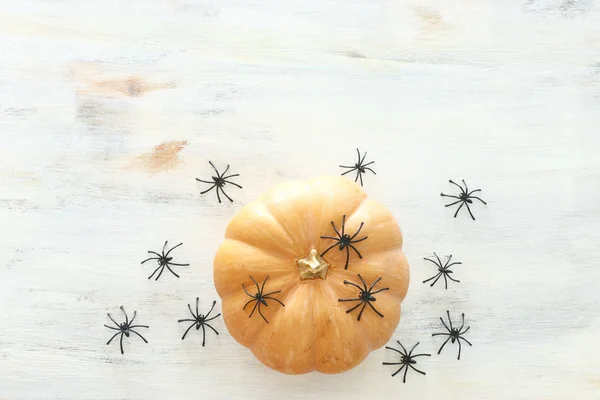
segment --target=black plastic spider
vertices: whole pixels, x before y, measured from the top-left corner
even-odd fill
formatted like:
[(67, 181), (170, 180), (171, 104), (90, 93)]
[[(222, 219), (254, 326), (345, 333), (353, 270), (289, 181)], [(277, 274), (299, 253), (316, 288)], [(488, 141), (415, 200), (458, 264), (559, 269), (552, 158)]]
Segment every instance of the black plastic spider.
[(255, 295), (251, 295), (246, 289), (242, 282), (242, 286), (245, 292), (253, 300), (250, 300), (244, 305), (243, 310), (252, 302), (256, 301), (252, 310), (249, 316), (249, 318), (253, 316), (254, 311), (258, 308), (258, 312), (267, 324), (269, 322), (262, 313), (261, 310), (261, 305), (268, 306), (266, 299), (272, 300), (276, 301), (284, 307), (286, 306), (280, 301), (276, 298), (272, 297), (271, 295), (282, 292), (281, 290), (268, 293), (263, 293), (266, 282), (268, 280), (269, 276), (266, 277), (262, 284), (262, 287), (259, 287), (258, 283), (250, 275), (250, 279), (255, 283), (257, 289), (257, 293)]
[(343, 173), (342, 176), (357, 170), (355, 181), (356, 183), (360, 179), (361, 186), (363, 186), (362, 174), (367, 170), (371, 172), (376, 175), (375, 171), (367, 167), (375, 162), (373, 161), (366, 164), (363, 164), (365, 158), (367, 154), (366, 151), (361, 160), (361, 157), (359, 149), (357, 149), (358, 157), (358, 161), (352, 166), (346, 166), (340, 165), (340, 167), (350, 169)]
[(461, 192), (459, 196), (447, 195), (441, 192), (441, 196), (446, 197), (454, 198), (459, 200), (444, 206), (447, 207), (454, 205), (458, 203), (461, 203), (454, 215), (455, 219), (461, 208), (465, 205), (467, 206), (467, 209), (472, 219), (475, 220), (475, 219), (468, 205), (473, 203), (471, 199), (477, 199), (487, 206), (487, 203), (478, 197), (471, 195), (482, 190), (480, 189), (473, 190), (469, 192), (466, 183), (463, 178), (464, 190), (462, 187), (451, 180), (448, 181), (460, 188)]
[(374, 312), (378, 315), (383, 318), (385, 316), (378, 311), (377, 311), (371, 303), (372, 302), (376, 301), (376, 299), (373, 295), (386, 290), (389, 290), (389, 288), (385, 288), (372, 292), (373, 289), (376, 285), (382, 278), (381, 277), (375, 280), (375, 282), (367, 290), (367, 285), (360, 274), (357, 274), (363, 285), (362, 289), (359, 285), (349, 281), (344, 280), (344, 284), (352, 285), (360, 290), (357, 298), (347, 299), (338, 299), (338, 301), (343, 302), (358, 301), (361, 302), (345, 312), (349, 313), (357, 308), (362, 305), (362, 307), (358, 315), (357, 320), (360, 321), (362, 314), (368, 304)]
[(206, 326), (213, 330), (218, 336), (220, 334), (210, 325), (207, 322), (215, 319), (221, 315), (220, 313), (208, 319), (208, 317), (214, 308), (216, 301), (213, 301), (212, 307), (206, 315), (199, 314), (199, 299), (197, 296), (196, 301), (196, 313), (193, 312), (189, 303), (188, 308), (190, 312), (194, 319), (184, 319), (178, 320), (178, 323), (185, 322), (193, 322), (191, 326), (186, 330), (181, 339), (184, 340), (188, 332), (195, 326), (198, 331), (201, 327), (203, 332), (203, 337), (202, 346), (205, 347), (205, 336), (206, 332), (204, 326)]
[(216, 188), (217, 197), (220, 204), (221, 200), (219, 193), (220, 190), (232, 203), (234, 201), (224, 192), (223, 188), (226, 183), (230, 184), (242, 189), (242, 186), (235, 183), (227, 180), (229, 178), (239, 176), (239, 174), (235, 174), (224, 176), (231, 166), (228, 164), (226, 169), (223, 173), (219, 173), (213, 163), (209, 161), (210, 164), (216, 172), (217, 176), (212, 176), (212, 182), (203, 180), (196, 178), (197, 181), (204, 183), (213, 184), (210, 188), (206, 190), (201, 192), (201, 194), (205, 194), (214, 188)]
[(460, 262), (454, 262), (450, 264), (450, 262), (452, 255), (449, 256), (445, 264), (443, 266), (440, 259), (434, 251), (437, 262), (429, 258), (424, 258), (424, 259), (433, 263), (438, 267), (438, 273), (432, 277), (422, 282), (425, 283), (431, 280), (436, 279), (430, 285), (432, 288), (438, 280), (443, 276), (445, 281), (445, 288), (448, 289), (448, 279), (456, 282), (460, 282), (460, 281), (452, 278), (449, 274), (454, 272), (448, 269), (453, 265), (463, 264)]
[(447, 311), (447, 314), (449, 322), (449, 326), (445, 324), (444, 320), (440, 317), (440, 319), (444, 326), (448, 331), (448, 333), (440, 333), (432, 334), (432, 336), (447, 335), (448, 339), (444, 342), (438, 351), (438, 354), (440, 354), (443, 348), (450, 339), (451, 343), (458, 342), (459, 349), (458, 354), (458, 360), (460, 360), (461, 350), (462, 346), (460, 340), (463, 340), (472, 347), (472, 344), (468, 340), (462, 337), (470, 328), (470, 326), (463, 330), (463, 328), (465, 323), (464, 318), (466, 314), (462, 313), (462, 324), (460, 328), (454, 328), (451, 321), (449, 311)]
[(400, 354), (401, 356), (400, 362), (395, 363), (383, 362), (383, 365), (403, 365), (390, 376), (394, 377), (397, 374), (404, 369), (403, 383), (407, 382), (406, 381), (406, 377), (409, 367), (422, 375), (426, 375), (426, 373), (417, 369), (413, 366), (416, 362), (414, 358), (422, 356), (431, 356), (431, 354), (422, 354), (412, 355), (412, 353), (419, 344), (418, 341), (408, 353), (399, 340), (397, 342), (403, 350), (401, 351), (391, 347), (386, 346), (386, 350), (387, 349), (394, 351)]
[(118, 327), (116, 328), (112, 327), (105, 324), (104, 326), (112, 330), (119, 331), (115, 333), (107, 343), (108, 346), (116, 336), (121, 335), (120, 340), (120, 349), (122, 354), (124, 354), (123, 345), (123, 336), (129, 337), (131, 332), (140, 337), (145, 343), (149, 342), (140, 334), (132, 328), (149, 328), (149, 326), (143, 325), (132, 325), (136, 317), (137, 313), (135, 310), (133, 317), (130, 322), (127, 315), (122, 305), (120, 308), (126, 318), (125, 322), (120, 324), (115, 321), (109, 313), (107, 314), (111, 321)]
[(345, 233), (345, 227), (346, 215), (343, 214), (341, 230), (341, 234), (337, 229), (333, 221), (330, 222), (334, 230), (338, 237), (325, 236), (321, 236), (322, 239), (329, 239), (337, 241), (337, 242), (325, 250), (321, 255), (322, 258), (329, 250), (339, 245), (339, 250), (342, 251), (346, 248), (346, 261), (344, 269), (348, 268), (349, 259), (350, 255), (349, 250), (351, 247), (362, 260), (362, 256), (360, 253), (353, 245), (354, 243), (358, 243), (365, 240), (369, 237), (367, 236), (357, 240), (354, 240), (361, 230), (365, 222), (361, 222), (360, 226), (354, 235), (350, 236), (351, 235)]
[(170, 262), (174, 258), (168, 255), (175, 249), (184, 243), (180, 243), (169, 250), (165, 253), (168, 242), (167, 240), (163, 247), (162, 254), (152, 251), (148, 251), (148, 253), (156, 255), (158, 257), (152, 257), (145, 260), (140, 263), (143, 264), (148, 261), (153, 260), (157, 260), (158, 266), (154, 271), (148, 278), (149, 280), (155, 275), (157, 271), (161, 270), (155, 279), (158, 280), (162, 274), (165, 268), (166, 268), (174, 275), (179, 279), (179, 275), (172, 270), (169, 266), (189, 266), (189, 264), (181, 264)]

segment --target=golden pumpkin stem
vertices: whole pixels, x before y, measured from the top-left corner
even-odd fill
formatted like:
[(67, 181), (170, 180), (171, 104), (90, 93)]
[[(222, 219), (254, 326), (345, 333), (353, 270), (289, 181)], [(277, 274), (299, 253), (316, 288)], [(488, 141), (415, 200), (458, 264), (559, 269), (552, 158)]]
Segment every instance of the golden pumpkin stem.
[(299, 275), (301, 280), (321, 278), (321, 279), (325, 279), (327, 274), (328, 269), (330, 265), (328, 262), (324, 260), (316, 249), (312, 249), (309, 254), (305, 257), (301, 259), (297, 260)]

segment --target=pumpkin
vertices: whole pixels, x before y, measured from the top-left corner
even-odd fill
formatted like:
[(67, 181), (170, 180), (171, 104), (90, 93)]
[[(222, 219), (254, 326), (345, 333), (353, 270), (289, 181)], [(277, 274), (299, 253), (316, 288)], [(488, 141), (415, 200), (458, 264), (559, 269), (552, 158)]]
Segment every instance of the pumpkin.
[(402, 302), (407, 292), (409, 281), (408, 261), (402, 251), (402, 234), (396, 220), (387, 208), (368, 197), (359, 185), (342, 177), (320, 177), (312, 180), (284, 183), (270, 190), (259, 201), (243, 206), (230, 222), (214, 260), (214, 280), (217, 291), (222, 300), (222, 313), (227, 328), (233, 338), (252, 351), (256, 358), (270, 368), (289, 374), (300, 374), (315, 371), (330, 374), (346, 371), (361, 363), (370, 352), (384, 345), (390, 338), (399, 323)]

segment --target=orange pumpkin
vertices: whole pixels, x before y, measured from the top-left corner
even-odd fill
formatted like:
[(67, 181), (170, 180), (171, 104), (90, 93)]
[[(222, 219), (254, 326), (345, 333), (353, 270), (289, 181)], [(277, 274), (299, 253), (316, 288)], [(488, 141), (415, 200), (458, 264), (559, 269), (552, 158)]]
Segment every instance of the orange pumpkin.
[(244, 206), (233, 218), (227, 228), (224, 241), (218, 250), (214, 262), (214, 278), (217, 291), (222, 300), (223, 317), (230, 334), (240, 343), (249, 348), (260, 361), (269, 367), (284, 373), (299, 374), (315, 371), (332, 374), (349, 370), (363, 361), (370, 352), (384, 345), (391, 337), (399, 321), (402, 301), (407, 293), (409, 278), (408, 262), (402, 251), (402, 233), (391, 212), (381, 204), (368, 198), (360, 186), (342, 177), (322, 177), (307, 181), (291, 182), (274, 187), (258, 201)]

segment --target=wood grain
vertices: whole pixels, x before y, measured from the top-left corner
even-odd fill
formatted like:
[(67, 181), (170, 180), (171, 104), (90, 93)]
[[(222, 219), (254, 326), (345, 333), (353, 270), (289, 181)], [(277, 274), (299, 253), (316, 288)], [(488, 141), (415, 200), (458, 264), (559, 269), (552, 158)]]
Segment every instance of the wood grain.
[[(149, 1), (23, 0), (0, 4), (0, 215), (0, 398), (13, 400), (52, 399), (352, 399), (595, 399), (600, 397), (600, 267), (600, 206), (600, 135), (600, 5), (590, 0), (456, 1), (265, 1), (261, 2), (185, 0)], [(393, 338), (434, 356), (421, 358), (418, 365), (427, 375), (409, 374), (406, 384), (381, 362), (393, 360), (391, 352), (376, 350), (356, 369), (342, 375), (285, 376), (267, 369), (227, 333), (221, 318), (213, 322), (220, 335), (208, 335), (206, 348), (195, 330), (182, 342), (187, 305), (199, 297), (202, 310), (218, 300), (212, 281), (212, 262), (228, 221), (240, 207), (276, 184), (289, 180), (343, 172), (337, 165), (354, 163), (356, 147), (368, 151), (377, 175), (364, 177), (367, 194), (390, 207), (401, 225), (412, 276), (399, 327)], [(129, 337), (122, 356), (115, 342), (108, 346), (107, 311), (117, 315), (120, 305), (137, 314), (149, 344)], [(488, 206), (474, 204), (475, 223), (463, 212), (455, 220), (439, 194), (453, 191), (447, 179), (462, 180), (481, 189)], [(218, 204), (214, 192), (199, 196), (204, 187), (195, 180), (213, 176), (208, 160), (231, 167), (244, 189), (230, 192), (236, 202)], [(446, 310), (457, 316), (463, 311), (471, 328), (459, 362), (450, 343), (438, 357), (440, 321)], [(177, 250), (180, 279), (165, 273), (159, 281), (147, 280), (153, 266), (140, 264), (149, 249), (160, 249), (165, 241), (185, 244)], [(432, 275), (432, 265), (423, 259), (434, 252), (464, 262), (453, 270), (457, 282), (445, 289), (420, 283)]]

